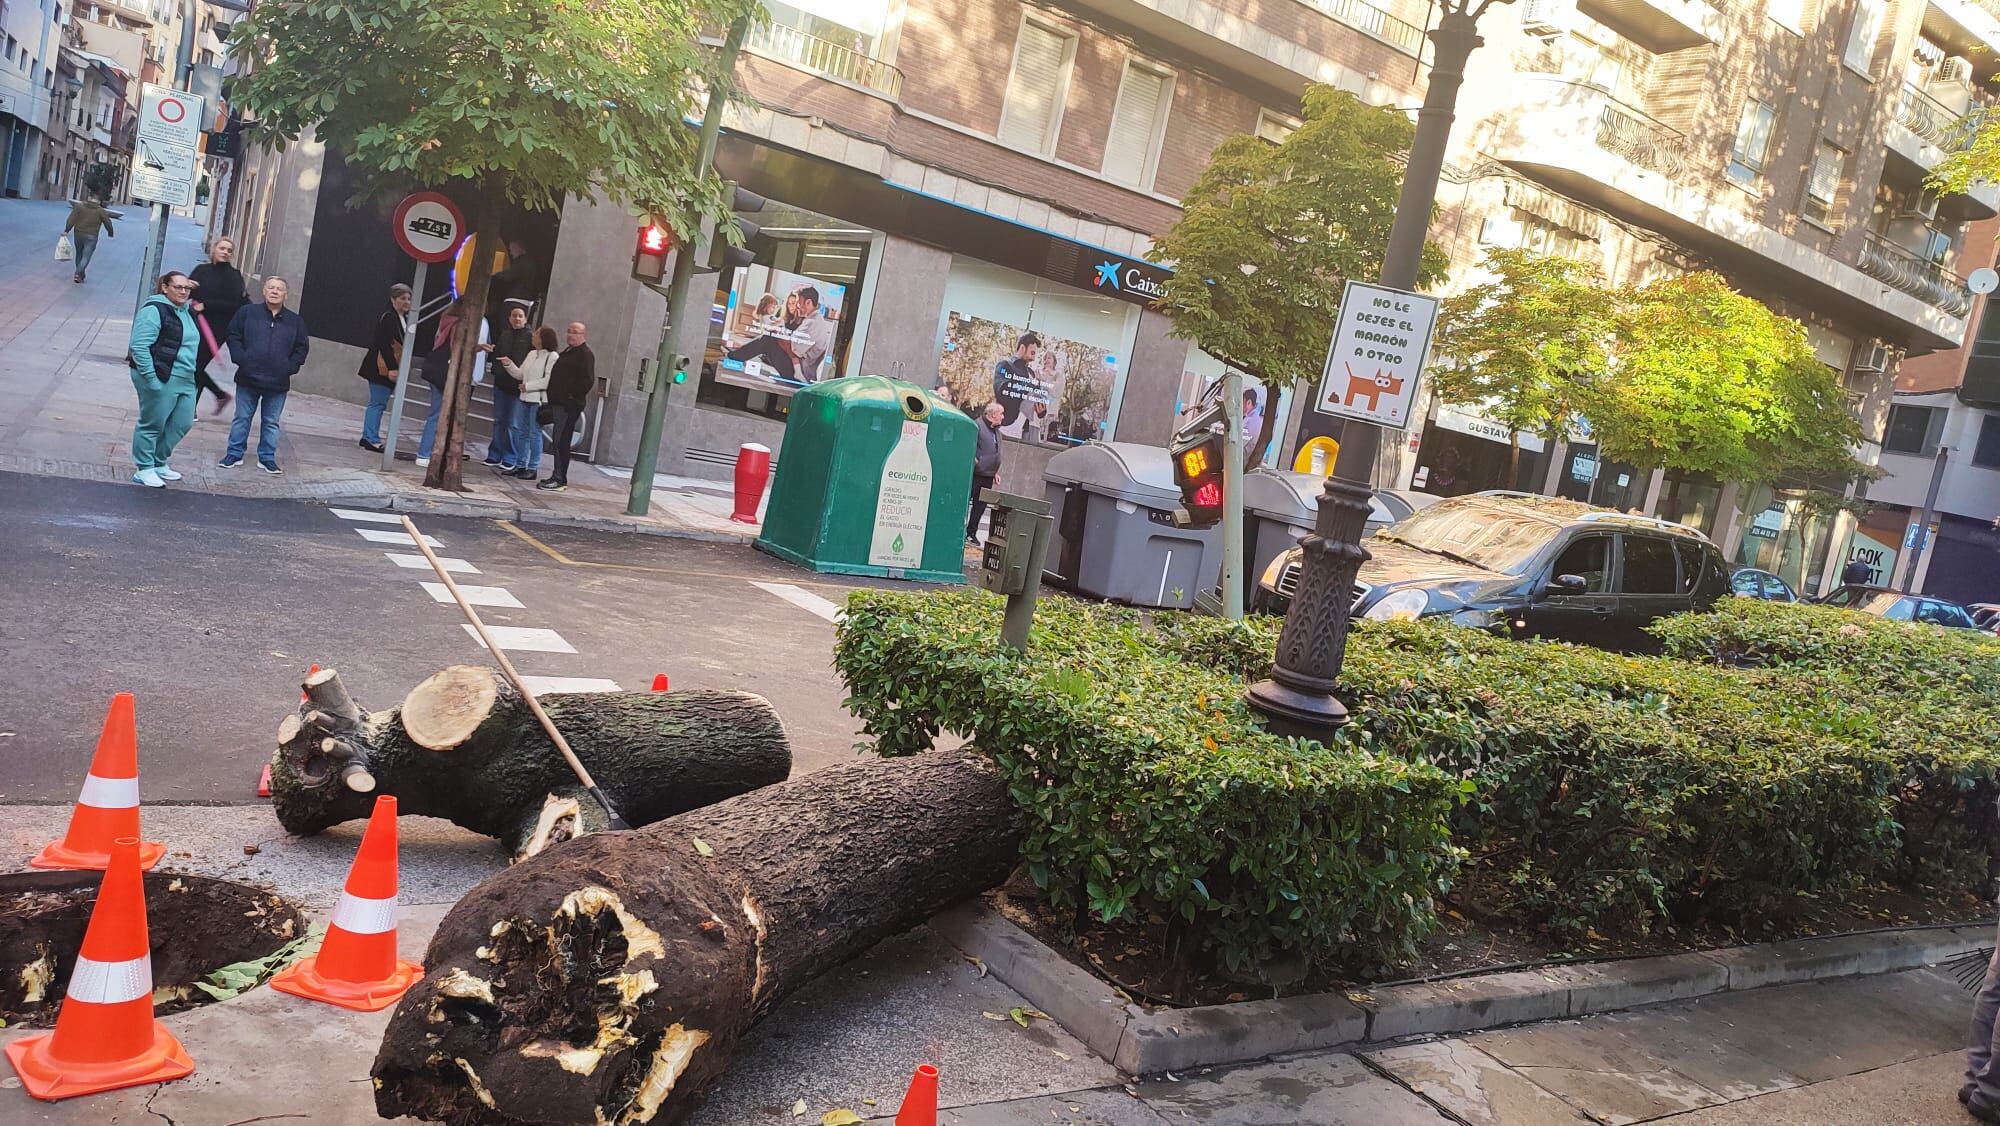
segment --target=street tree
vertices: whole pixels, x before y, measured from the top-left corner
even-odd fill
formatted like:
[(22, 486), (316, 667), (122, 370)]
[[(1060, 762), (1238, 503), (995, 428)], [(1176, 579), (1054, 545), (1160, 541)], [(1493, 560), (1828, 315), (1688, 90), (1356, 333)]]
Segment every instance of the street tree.
[[(705, 85), (721, 80), (714, 53), (699, 43), (701, 32), (761, 11), (755, 0), (558, 0), (530, 5), (494, 0), (289, 0), (258, 5), (231, 33), (231, 53), (250, 64), (231, 94), (253, 122), (253, 136), (280, 147), (309, 132), (369, 173), (355, 203), (420, 187), (443, 190), (466, 200), (474, 242), (465, 296), (470, 309), (484, 310), (502, 215), (508, 204), (555, 210), (568, 197), (618, 199), (684, 233), (729, 214), (719, 180), (694, 172), (697, 135), (685, 122), (701, 113)], [(457, 490), (476, 332), (458, 333), (435, 458), (425, 484)]]
[[(1154, 245), (1154, 254), (1175, 266), (1157, 305), (1174, 318), (1173, 334), (1261, 381), (1273, 395), (1285, 389), (1312, 386), (1325, 365), (1345, 279), (1374, 280), (1380, 271), (1413, 130), (1407, 116), (1325, 85), (1306, 90), (1302, 125), (1278, 145), (1247, 134), (1229, 139), (1215, 149), (1205, 169), (1182, 199), (1182, 216)], [(1426, 243), (1419, 285), (1441, 280), (1448, 262), (1440, 249)], [(1270, 443), (1277, 412), (1269, 409), (1249, 455), (1253, 465)]]
[(1431, 376), (1436, 394), (1446, 403), (1469, 407), (1510, 429), (1509, 482), (1518, 472), (1521, 433), (1540, 435), (1553, 443), (1589, 412), (1591, 399), (1609, 372), (1618, 319), (1619, 297), (1592, 267), (1575, 259), (1516, 249), (1493, 249), (1482, 263), (1493, 279), (1442, 301)]

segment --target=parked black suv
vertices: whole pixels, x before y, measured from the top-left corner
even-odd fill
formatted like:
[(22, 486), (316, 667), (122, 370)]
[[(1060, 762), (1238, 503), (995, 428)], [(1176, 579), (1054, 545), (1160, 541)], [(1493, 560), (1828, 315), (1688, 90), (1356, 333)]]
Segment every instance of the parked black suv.
[[(1357, 575), (1354, 608), (1359, 617), (1377, 619), (1447, 616), (1460, 624), (1507, 635), (1550, 638), (1614, 649), (1641, 651), (1658, 648), (1644, 627), (1665, 614), (1710, 608), (1728, 589), (1729, 570), (1717, 546), (1694, 529), (1667, 521), (1603, 510), (1570, 500), (1497, 490), (1437, 502), (1365, 541), (1372, 558)], [(1301, 553), (1296, 547), (1278, 555), (1261, 578), (1253, 607), (1265, 613), (1283, 613), (1297, 584)]]

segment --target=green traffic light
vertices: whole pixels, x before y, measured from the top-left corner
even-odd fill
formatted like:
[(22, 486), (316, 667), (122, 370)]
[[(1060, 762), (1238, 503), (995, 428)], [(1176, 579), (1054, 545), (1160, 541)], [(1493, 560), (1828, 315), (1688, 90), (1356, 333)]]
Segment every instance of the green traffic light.
[(673, 375), (673, 383), (678, 384), (685, 383), (688, 374), (683, 370), (676, 370)]

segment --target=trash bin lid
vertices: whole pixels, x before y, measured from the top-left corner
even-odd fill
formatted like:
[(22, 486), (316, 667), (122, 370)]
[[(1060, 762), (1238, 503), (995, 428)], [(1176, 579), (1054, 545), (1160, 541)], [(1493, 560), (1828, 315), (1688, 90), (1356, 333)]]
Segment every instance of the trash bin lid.
[(1310, 526), (1317, 515), (1317, 500), (1323, 491), (1324, 477), (1315, 474), (1276, 470), (1266, 467), (1259, 467), (1243, 476), (1243, 494), (1245, 511), (1290, 523)]
[(1045, 481), (1059, 485), (1079, 485), (1096, 494), (1162, 509), (1179, 507), (1182, 496), (1174, 481), (1172, 465), (1167, 449), (1135, 443), (1099, 442), (1093, 441), (1056, 454), (1048, 460), (1044, 472)]

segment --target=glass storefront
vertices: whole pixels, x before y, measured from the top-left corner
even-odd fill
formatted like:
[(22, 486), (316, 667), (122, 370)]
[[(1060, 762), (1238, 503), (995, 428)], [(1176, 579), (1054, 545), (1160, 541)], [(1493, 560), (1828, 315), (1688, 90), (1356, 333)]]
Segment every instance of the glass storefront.
[(1819, 590), (1833, 517), (1810, 511), (1805, 504), (1805, 489), (1760, 485), (1751, 490), (1743, 507), (1748, 522), (1734, 561), (1776, 573), (1802, 593)]
[(1620, 511), (1636, 511), (1643, 506), (1650, 472), (1621, 461), (1600, 462), (1595, 443), (1572, 440), (1567, 447), (1565, 468), (1558, 480), (1557, 496)]
[(1123, 391), (1125, 372), (1141, 311), (1137, 304), (1097, 295), (961, 255), (953, 259), (937, 327), (938, 381), (959, 407), (971, 415), (996, 400), (1006, 409), (1001, 432), (1010, 439), (1069, 445), (1109, 436)]
[[(1547, 474), (1547, 442), (1534, 435), (1520, 434), (1518, 456), (1513, 452), (1507, 427), (1475, 414), (1440, 405), (1422, 429), (1416, 466), (1411, 480), (1411, 488), (1446, 498), (1495, 488), (1540, 493)], [(1510, 460), (1515, 470), (1509, 473)]]
[(1720, 539), (1716, 525), (1722, 488), (1712, 475), (1704, 473), (1688, 473), (1670, 470), (1663, 475), (1662, 489), (1656, 514), (1663, 519), (1688, 525), (1715, 539)]

